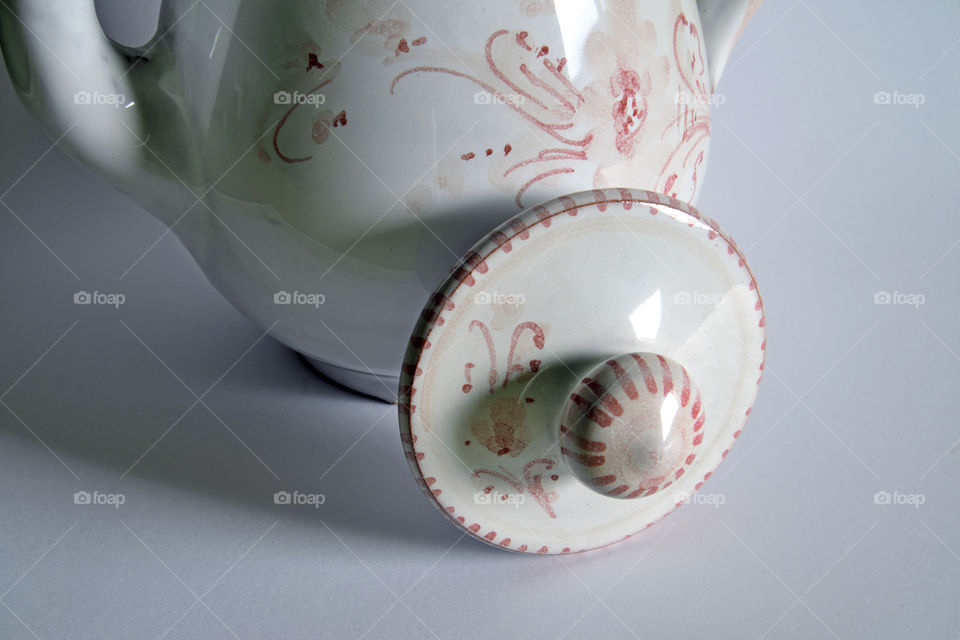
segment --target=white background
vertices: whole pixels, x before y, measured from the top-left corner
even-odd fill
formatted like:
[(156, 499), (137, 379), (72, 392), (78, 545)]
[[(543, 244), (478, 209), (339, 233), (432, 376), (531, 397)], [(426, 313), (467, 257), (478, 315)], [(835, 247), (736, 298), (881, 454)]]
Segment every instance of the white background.
[[(702, 493), (723, 498), (722, 506), (689, 505), (626, 544), (580, 556), (537, 558), (500, 552), (464, 536), (437, 513), (416, 487), (401, 453), (394, 407), (352, 395), (319, 379), (291, 352), (262, 335), (213, 291), (186, 252), (153, 218), (66, 157), (23, 111), (5, 75), (0, 80), (0, 243), (0, 392), (0, 638), (159, 638), (630, 638), (956, 638), (960, 633), (960, 450), (960, 311), (957, 275), (960, 264), (960, 131), (958, 116), (960, 8), (953, 2), (832, 3), (825, 0), (767, 0), (748, 27), (720, 84), (724, 103), (714, 113), (712, 158), (699, 208), (722, 224), (748, 254), (765, 298), (769, 341), (767, 374), (747, 430)], [(112, 34), (134, 43), (149, 35), (150, 0), (103, 3)], [(77, 289), (123, 292), (127, 300), (120, 310), (72, 305)], [(325, 493), (321, 509), (273, 505), (279, 489)], [(123, 493), (122, 508), (72, 504), (76, 490)], [(924, 94), (923, 106), (876, 105), (872, 96), (879, 90)], [(878, 291), (924, 295), (921, 306), (873, 304)], [(875, 492), (920, 495), (921, 506), (874, 504)], [(124, 279), (118, 276), (163, 236)]]

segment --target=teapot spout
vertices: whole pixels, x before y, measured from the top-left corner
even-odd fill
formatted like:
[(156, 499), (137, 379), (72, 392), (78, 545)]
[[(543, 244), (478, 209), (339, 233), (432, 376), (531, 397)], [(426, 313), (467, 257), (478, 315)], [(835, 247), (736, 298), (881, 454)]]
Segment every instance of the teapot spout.
[[(158, 132), (177, 135), (178, 110), (171, 99), (160, 90), (158, 79), (164, 64), (137, 54), (137, 50), (115, 44), (104, 35), (95, 11), (94, 0), (4, 0), (0, 5), (0, 47), (15, 89), (28, 110), (66, 150), (93, 171), (128, 193), (148, 189), (154, 193), (161, 193), (152, 183), (159, 179), (165, 182), (182, 171), (179, 145), (170, 143), (170, 135), (160, 136)], [(162, 59), (163, 51), (159, 47), (156, 54)]]
[(763, 0), (699, 0), (698, 7), (703, 34), (705, 49), (710, 72), (711, 91), (715, 91), (721, 75), (729, 59), (735, 44), (746, 25), (761, 4)]

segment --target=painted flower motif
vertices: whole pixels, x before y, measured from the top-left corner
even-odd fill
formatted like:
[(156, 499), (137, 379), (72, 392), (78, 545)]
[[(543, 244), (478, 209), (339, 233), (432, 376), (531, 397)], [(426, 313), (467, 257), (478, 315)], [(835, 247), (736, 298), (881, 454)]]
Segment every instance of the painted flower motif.
[(648, 109), (647, 97), (651, 91), (651, 78), (649, 73), (645, 71), (641, 75), (631, 69), (619, 69), (611, 80), (611, 93), (616, 97), (613, 109), (613, 120), (616, 137), (616, 147), (621, 154), (629, 154), (632, 150), (634, 140), (643, 127), (647, 117)]
[[(544, 184), (558, 184), (557, 175), (582, 174), (563, 178), (566, 192), (580, 188), (644, 184), (652, 186), (657, 169), (638, 182), (639, 148), (648, 151), (646, 141), (659, 142), (648, 130), (668, 125), (673, 110), (660, 109), (656, 118), (651, 118), (650, 97), (658, 93), (665, 94), (671, 86), (669, 56), (656, 56), (657, 32), (652, 22), (642, 19), (633, 0), (612, 0), (604, 12), (612, 17), (585, 38), (582, 52), (572, 64), (562, 53), (564, 42), (544, 39), (539, 32), (503, 29), (490, 33), (484, 45), (484, 65), (475, 76), (453, 66), (438, 66), (433, 62), (409, 68), (395, 76), (390, 93), (398, 94), (398, 86), (438, 73), (472, 83), (476, 104), (490, 104), (513, 112), (528, 124), (527, 133), (515, 132), (510, 140), (493, 140), (482, 148), (462, 150), (461, 161), (485, 167), (492, 185), (507, 192), (513, 191), (518, 208), (551, 194)], [(534, 187), (540, 192), (535, 196), (525, 194)], [(668, 143), (664, 143), (663, 156), (669, 153)]]
[[(553, 457), (542, 457), (527, 462), (522, 469), (522, 477), (518, 477), (502, 466), (495, 469), (477, 468), (473, 474), (474, 478), (488, 481), (492, 480), (496, 484), (491, 484), (484, 487), (483, 491), (488, 494), (496, 489), (497, 484), (504, 484), (517, 495), (529, 494), (549, 518), (556, 519), (556, 514), (552, 506), (559, 499), (559, 493), (545, 485), (546, 472), (553, 471), (558, 463)], [(549, 481), (556, 482), (559, 478), (558, 473), (549, 474)]]
[(525, 408), (520, 400), (514, 397), (496, 398), (490, 405), (488, 413), (489, 417), (473, 423), (471, 427), (471, 434), (487, 449), (498, 456), (508, 455), (515, 458), (520, 455), (529, 443), (530, 437), (530, 432), (524, 425)]
[(711, 128), (710, 106), (711, 92), (702, 38), (695, 24), (689, 21), (684, 14), (680, 14), (675, 21), (673, 36), (673, 48), (675, 69), (680, 81), (678, 96), (684, 96), (686, 100), (678, 101), (676, 118), (663, 132), (664, 137), (673, 134), (677, 140), (676, 148), (671, 152), (658, 177), (656, 189), (671, 196), (687, 202), (692, 202), (696, 195), (700, 180), (699, 174), (701, 166), (705, 160)]
[(326, 109), (321, 111), (318, 118), (314, 119), (312, 127), (311, 138), (314, 144), (321, 145), (329, 139), (331, 133), (331, 129), (346, 126), (347, 122), (346, 111), (342, 110), (338, 113), (334, 114), (332, 110)]
[(587, 77), (607, 77), (606, 82), (599, 80), (586, 85), (582, 91), (584, 98), (583, 113), (596, 124), (590, 129), (593, 139), (588, 152), (597, 165), (592, 177), (592, 187), (599, 188), (633, 185), (652, 186), (657, 170), (648, 175), (650, 161), (668, 153), (669, 145), (659, 138), (659, 132), (669, 124), (674, 113), (663, 108), (664, 104), (674, 105), (671, 90), (673, 81), (669, 56), (656, 55), (660, 37), (653, 22), (642, 19), (640, 3), (617, 0), (608, 10), (616, 16), (607, 29), (591, 32), (584, 46), (582, 74)]
[(328, 0), (326, 4), (326, 15), (330, 22), (346, 32), (351, 32), (351, 48), (363, 55), (379, 56), (386, 53), (386, 57), (382, 59), (383, 65), (389, 65), (400, 61), (413, 50), (427, 44), (428, 38), (419, 19), (402, 3), (391, 2), (391, 0), (367, 0), (361, 3), (354, 0)]
[[(471, 425), (471, 433), (486, 449), (498, 456), (508, 455), (512, 457), (518, 457), (530, 442), (531, 433), (524, 423), (526, 411), (525, 404), (534, 402), (533, 398), (527, 397), (521, 398), (503, 393), (512, 380), (519, 385), (528, 376), (533, 376), (539, 369), (541, 360), (531, 357), (544, 348), (546, 336), (542, 328), (535, 322), (520, 322), (513, 329), (502, 373), (494, 334), (485, 322), (473, 320), (468, 331), (476, 329), (483, 338), (489, 360), (489, 367), (486, 378), (487, 415)], [(476, 363), (469, 361), (464, 364), (464, 383), (460, 388), (467, 395), (476, 389), (474, 374)]]
[[(416, 90), (438, 74), (464, 86), (464, 99), (494, 107), (486, 110), (493, 119), (505, 115), (525, 121), (526, 127), (510, 129), (509, 137), (475, 142), (448, 155), (452, 160), (419, 182), (403, 201), (414, 213), (430, 213), (445, 200), (462, 198), (471, 173), (484, 172), (493, 187), (513, 196), (518, 208), (576, 190), (627, 185), (652, 189), (692, 202), (698, 188), (700, 166), (705, 160), (709, 132), (709, 87), (701, 35), (694, 21), (679, 13), (672, 28), (659, 33), (655, 24), (644, 17), (644, 5), (633, 0), (607, 0), (600, 17), (581, 40), (568, 42), (554, 31), (538, 29), (539, 20), (486, 34), (474, 63), (465, 68), (459, 55), (451, 55), (418, 28), (419, 22), (402, 4), (392, 9), (387, 0), (358, 3), (347, 0), (332, 0), (326, 5), (329, 21), (350, 33), (358, 55), (383, 56), (382, 64), (400, 67), (388, 91), (416, 101)], [(300, 163), (315, 157), (301, 144), (286, 143), (279, 131), (284, 128), (321, 145), (336, 127), (345, 125), (347, 113), (323, 114), (303, 123), (305, 111), (292, 104), (274, 134), (274, 152), (283, 162)], [(317, 85), (303, 91), (310, 96), (322, 90), (338, 72), (340, 64), (313, 56), (306, 65), (308, 75), (316, 77)], [(520, 13), (536, 17), (557, 9), (551, 1), (518, 0)], [(464, 128), (477, 116), (474, 108), (449, 113), (451, 119), (462, 118)], [(266, 162), (271, 158), (261, 149), (257, 154)], [(296, 112), (298, 123), (287, 123)], [(670, 51), (659, 56), (658, 48)]]
[(285, 111), (273, 128), (272, 145), (274, 154), (285, 163), (292, 164), (307, 162), (313, 158), (313, 154), (303, 155), (295, 154), (290, 148), (302, 148), (302, 144), (290, 144), (310, 140), (315, 145), (321, 145), (328, 139), (333, 128), (346, 127), (348, 122), (346, 109), (335, 113), (327, 108), (317, 114), (317, 105), (320, 101), (321, 90), (333, 82), (339, 74), (341, 66), (338, 61), (322, 60), (316, 52), (310, 52), (303, 56), (300, 70), (303, 75), (302, 83), (314, 86), (301, 90), (296, 88), (279, 91), (273, 95), (273, 100), (276, 105), (286, 105)]

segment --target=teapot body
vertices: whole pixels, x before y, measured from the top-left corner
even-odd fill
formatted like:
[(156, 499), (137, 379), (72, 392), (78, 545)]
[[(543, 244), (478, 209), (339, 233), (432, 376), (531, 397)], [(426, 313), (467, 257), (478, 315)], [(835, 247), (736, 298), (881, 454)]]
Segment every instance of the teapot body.
[(267, 0), (167, 0), (158, 37), (134, 63), (148, 70), (150, 81), (126, 111), (138, 120), (127, 146), (138, 150), (150, 174), (124, 190), (172, 227), (217, 289), (242, 312), (339, 382), (374, 395), (393, 397), (405, 345), (430, 293), (479, 237), (524, 209), (571, 192), (614, 187), (649, 189), (692, 203), (701, 187), (708, 150), (712, 88), (697, 3), (693, 0), (582, 2), (577, 1), (511, 0), (498, 3), (366, 0), (290, 0), (281, 7)]

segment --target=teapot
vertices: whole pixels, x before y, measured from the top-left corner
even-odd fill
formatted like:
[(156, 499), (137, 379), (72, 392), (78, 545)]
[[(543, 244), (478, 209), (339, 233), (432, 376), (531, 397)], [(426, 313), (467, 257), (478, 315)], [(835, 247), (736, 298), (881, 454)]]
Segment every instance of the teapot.
[(398, 403), (403, 447), (419, 484), (441, 512), (472, 535), (504, 549), (533, 553), (561, 553), (597, 548), (635, 534), (685, 501), (724, 457), (749, 413), (763, 367), (764, 312), (752, 273), (732, 239), (693, 207), (703, 182), (717, 81), (737, 38), (760, 0), (606, 0), (505, 0), (496, 4), (421, 0), (290, 0), (281, 7), (266, 0), (164, 0), (155, 37), (142, 47), (120, 46), (102, 34), (92, 0), (7, 0), (0, 9), (0, 44), (13, 85), (27, 108), (71, 155), (161, 219), (186, 247), (215, 288), (253, 322), (302, 355), (323, 375), (356, 391)]

